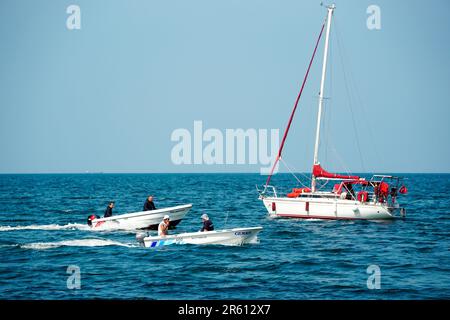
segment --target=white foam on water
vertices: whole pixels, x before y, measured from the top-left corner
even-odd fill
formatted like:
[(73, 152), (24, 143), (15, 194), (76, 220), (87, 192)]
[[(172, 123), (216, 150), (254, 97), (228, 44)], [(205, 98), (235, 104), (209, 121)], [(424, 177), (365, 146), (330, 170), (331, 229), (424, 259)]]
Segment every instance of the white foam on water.
[(56, 242), (39, 242), (21, 245), (20, 247), (25, 249), (29, 249), (42, 250), (56, 248), (64, 246), (75, 247), (92, 247), (111, 246), (134, 247), (138, 247), (138, 245), (128, 244), (110, 240), (100, 239), (80, 239), (76, 240), (68, 240)]
[(16, 247), (19, 245), (15, 244), (2, 244), (1, 243), (0, 248), (12, 247)]
[(260, 244), (260, 239), (257, 237), (256, 237), (252, 239), (247, 243), (250, 244)]
[(27, 230), (90, 230), (90, 227), (87, 225), (74, 223), (70, 223), (66, 225), (49, 224), (51, 225), (39, 225), (17, 226), (0, 226), (0, 231), (6, 231)]

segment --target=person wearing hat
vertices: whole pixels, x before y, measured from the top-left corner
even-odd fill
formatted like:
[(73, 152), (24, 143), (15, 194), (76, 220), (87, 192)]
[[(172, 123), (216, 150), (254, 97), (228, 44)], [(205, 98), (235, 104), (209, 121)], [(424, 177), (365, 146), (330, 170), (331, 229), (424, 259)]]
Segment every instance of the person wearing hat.
[(212, 231), (214, 230), (214, 226), (212, 222), (209, 218), (207, 214), (203, 214), (201, 217), (203, 222), (203, 226), (200, 232), (208, 231)]
[(158, 229), (158, 236), (166, 236), (168, 233), (169, 225), (170, 223), (170, 219), (169, 215), (165, 215), (162, 222), (159, 224)]
[(114, 207), (114, 202), (111, 201), (107, 207), (104, 213), (104, 218), (111, 217), (112, 215), (112, 210)]

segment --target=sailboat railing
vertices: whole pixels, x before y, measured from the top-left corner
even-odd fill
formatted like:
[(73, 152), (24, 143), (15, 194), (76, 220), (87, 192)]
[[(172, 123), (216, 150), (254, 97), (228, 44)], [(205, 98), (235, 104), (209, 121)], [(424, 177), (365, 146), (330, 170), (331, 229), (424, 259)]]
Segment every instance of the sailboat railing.
[(269, 197), (273, 197), (277, 198), (278, 197), (276, 188), (274, 186), (270, 185), (264, 185), (263, 189), (259, 189), (257, 185), (256, 186), (257, 191), (259, 194), (261, 199), (262, 198)]

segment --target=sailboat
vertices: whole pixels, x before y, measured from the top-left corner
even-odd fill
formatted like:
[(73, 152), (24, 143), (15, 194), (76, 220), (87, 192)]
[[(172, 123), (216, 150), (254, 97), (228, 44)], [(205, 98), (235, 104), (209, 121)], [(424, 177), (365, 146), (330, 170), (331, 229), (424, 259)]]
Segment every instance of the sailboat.
[[(374, 175), (369, 180), (355, 175), (347, 175), (331, 173), (322, 168), (318, 158), (322, 110), (324, 99), (324, 89), (326, 74), (328, 49), (332, 16), (336, 7), (334, 4), (327, 6), (327, 14), (318, 38), (301, 88), (293, 109), (279, 149), (278, 155), (263, 189), (258, 189), (259, 197), (271, 217), (278, 217), (312, 219), (364, 219), (368, 220), (391, 219), (399, 215), (404, 217), (406, 212), (397, 201), (398, 196), (407, 192), (406, 186), (402, 182), (403, 178), (390, 175)], [(304, 87), (325, 26), (325, 42), (319, 98), (317, 122), (311, 183), (311, 187), (293, 188), (291, 192), (285, 195), (279, 195), (276, 188), (269, 184), (275, 168), (282, 157), (282, 152), (290, 126)], [(324, 191), (320, 184), (325, 187), (330, 180), (333, 187), (331, 191)]]

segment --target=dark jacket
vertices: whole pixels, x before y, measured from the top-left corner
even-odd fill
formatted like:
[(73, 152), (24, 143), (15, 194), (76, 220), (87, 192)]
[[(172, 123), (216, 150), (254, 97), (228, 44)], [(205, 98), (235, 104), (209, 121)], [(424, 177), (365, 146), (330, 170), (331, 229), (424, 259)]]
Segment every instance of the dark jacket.
[(203, 226), (201, 230), (199, 231), (212, 231), (214, 230), (214, 226), (211, 220), (204, 220), (203, 222)]
[(112, 216), (112, 209), (108, 204), (108, 206), (105, 211), (104, 216), (105, 218), (108, 217)]
[(156, 209), (156, 208), (153, 202), (154, 201), (149, 201), (148, 198), (144, 204), (143, 211), (157, 210)]

